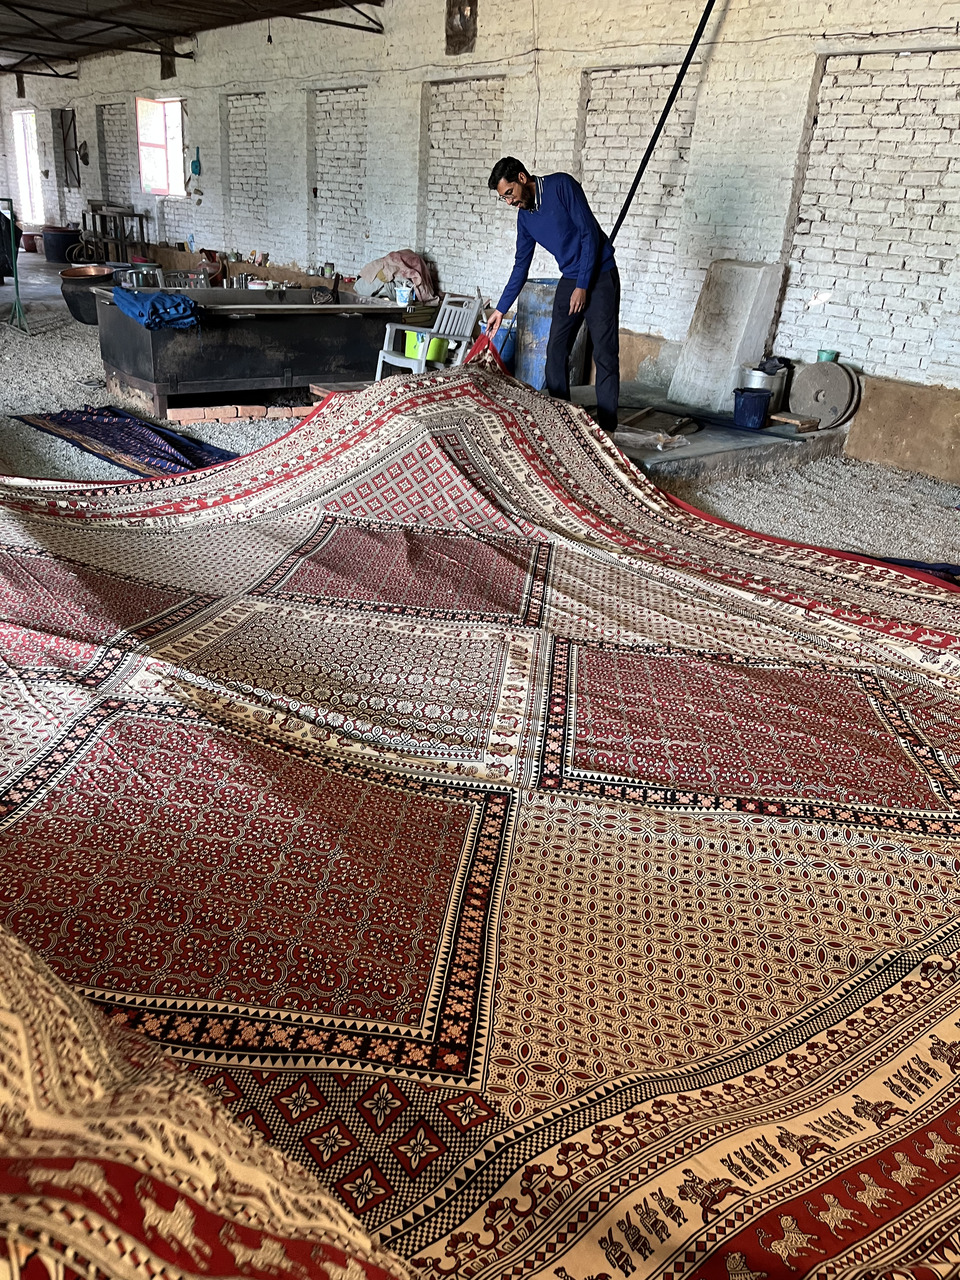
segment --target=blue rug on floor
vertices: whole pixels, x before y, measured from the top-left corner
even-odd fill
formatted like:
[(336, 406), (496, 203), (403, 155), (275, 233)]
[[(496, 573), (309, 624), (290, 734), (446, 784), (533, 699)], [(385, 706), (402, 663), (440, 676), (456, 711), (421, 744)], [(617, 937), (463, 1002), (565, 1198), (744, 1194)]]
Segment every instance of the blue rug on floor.
[(187, 437), (165, 427), (140, 419), (113, 406), (97, 408), (85, 406), (81, 409), (48, 414), (14, 415), (21, 421), (74, 444), (81, 449), (138, 476), (148, 477), (196, 470), (234, 459), (238, 454)]

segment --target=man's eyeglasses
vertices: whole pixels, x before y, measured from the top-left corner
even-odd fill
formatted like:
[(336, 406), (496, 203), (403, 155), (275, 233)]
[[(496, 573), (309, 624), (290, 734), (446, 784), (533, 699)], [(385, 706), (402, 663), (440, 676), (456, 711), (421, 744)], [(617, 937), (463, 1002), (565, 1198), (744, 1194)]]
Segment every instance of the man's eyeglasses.
[(515, 186), (512, 185), (507, 187), (504, 193), (497, 193), (497, 197), (498, 201), (505, 203), (509, 205), (513, 205), (517, 199), (517, 191)]

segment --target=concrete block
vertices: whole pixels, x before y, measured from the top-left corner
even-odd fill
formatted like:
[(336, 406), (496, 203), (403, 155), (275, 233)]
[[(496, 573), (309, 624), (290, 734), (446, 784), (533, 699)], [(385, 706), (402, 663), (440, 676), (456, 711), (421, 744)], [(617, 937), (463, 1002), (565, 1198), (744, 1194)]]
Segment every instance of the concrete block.
[(755, 363), (762, 358), (771, 328), (784, 270), (783, 265), (720, 260), (712, 263), (709, 268), (669, 390), (670, 400), (676, 403), (718, 410), (730, 409), (732, 392), (739, 383), (740, 365)]

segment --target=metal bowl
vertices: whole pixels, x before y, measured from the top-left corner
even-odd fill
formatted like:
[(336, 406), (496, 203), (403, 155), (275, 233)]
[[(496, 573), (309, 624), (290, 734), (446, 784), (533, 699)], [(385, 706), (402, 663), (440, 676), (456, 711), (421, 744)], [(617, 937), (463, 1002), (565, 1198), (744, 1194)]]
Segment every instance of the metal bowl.
[(96, 299), (92, 291), (95, 286), (105, 284), (111, 279), (113, 272), (111, 268), (99, 265), (89, 265), (65, 269), (59, 273), (61, 277), (61, 292), (72, 316), (83, 324), (97, 325)]
[(65, 280), (70, 279), (95, 278), (102, 279), (113, 275), (113, 269), (103, 265), (85, 265), (64, 270), (59, 273), (61, 278)]

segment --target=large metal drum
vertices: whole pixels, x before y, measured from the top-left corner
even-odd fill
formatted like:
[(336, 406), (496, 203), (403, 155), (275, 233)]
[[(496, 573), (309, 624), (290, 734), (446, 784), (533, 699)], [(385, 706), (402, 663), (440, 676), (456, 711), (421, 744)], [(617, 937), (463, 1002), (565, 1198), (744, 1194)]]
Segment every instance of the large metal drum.
[(545, 278), (528, 280), (519, 297), (517, 305), (516, 377), (537, 390), (543, 390), (545, 386), (546, 351), (552, 320), (553, 301), (559, 278)]

